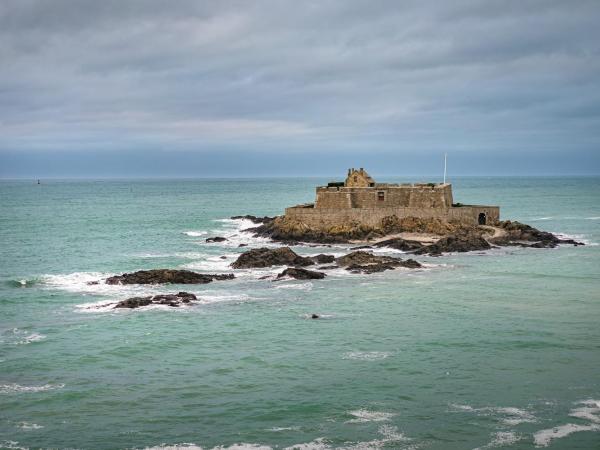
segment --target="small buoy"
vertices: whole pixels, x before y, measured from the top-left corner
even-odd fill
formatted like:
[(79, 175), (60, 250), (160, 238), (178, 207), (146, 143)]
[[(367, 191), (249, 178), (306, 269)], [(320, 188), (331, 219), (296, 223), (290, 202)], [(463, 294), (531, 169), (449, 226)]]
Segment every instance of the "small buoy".
[(39, 178), (37, 181), (38, 186), (39, 185), (41, 184)]

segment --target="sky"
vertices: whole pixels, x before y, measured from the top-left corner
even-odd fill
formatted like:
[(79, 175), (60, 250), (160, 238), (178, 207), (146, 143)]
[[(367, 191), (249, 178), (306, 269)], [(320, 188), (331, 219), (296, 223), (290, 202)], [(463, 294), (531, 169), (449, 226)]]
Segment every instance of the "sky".
[(1, 0), (0, 5), (0, 178), (43, 177), (183, 177), (344, 175), (348, 167), (364, 167), (375, 175), (435, 175), (443, 171), (443, 154), (448, 153), (448, 172), (457, 175), (600, 175), (600, 2), (596, 0), (466, 0), (440, 1), (382, 0), (256, 1)]

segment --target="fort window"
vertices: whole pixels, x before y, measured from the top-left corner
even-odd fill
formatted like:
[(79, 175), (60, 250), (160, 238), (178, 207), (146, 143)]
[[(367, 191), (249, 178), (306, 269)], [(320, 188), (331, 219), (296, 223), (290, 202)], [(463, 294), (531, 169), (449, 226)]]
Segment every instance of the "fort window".
[(383, 192), (378, 192), (377, 195), (378, 201), (384, 201), (385, 199), (385, 193)]

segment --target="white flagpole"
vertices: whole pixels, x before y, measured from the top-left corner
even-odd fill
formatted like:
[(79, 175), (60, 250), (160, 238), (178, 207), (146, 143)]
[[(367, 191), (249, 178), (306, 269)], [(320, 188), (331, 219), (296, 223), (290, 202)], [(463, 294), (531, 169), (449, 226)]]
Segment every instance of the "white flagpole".
[(443, 183), (446, 184), (446, 180), (447, 162), (447, 153), (445, 153), (444, 156), (444, 174)]

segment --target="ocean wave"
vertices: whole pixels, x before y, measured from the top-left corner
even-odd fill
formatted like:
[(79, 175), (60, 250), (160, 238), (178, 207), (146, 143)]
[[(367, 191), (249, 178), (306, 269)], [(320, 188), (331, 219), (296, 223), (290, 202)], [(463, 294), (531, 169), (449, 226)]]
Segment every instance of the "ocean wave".
[(16, 426), (21, 429), (28, 431), (31, 430), (35, 430), (44, 428), (44, 426), (33, 423), (27, 422), (19, 422)]
[(523, 438), (519, 435), (512, 431), (500, 431), (492, 434), (492, 440), (487, 444), (482, 447), (479, 447), (473, 450), (478, 450), (486, 448), (491, 448), (509, 446), (517, 442)]
[(38, 342), (44, 340), (47, 336), (42, 334), (36, 333), (32, 333), (32, 334), (25, 336), (20, 340), (15, 343), (15, 345), (24, 345), (29, 344), (33, 342)]
[(300, 283), (283, 283), (279, 282), (275, 287), (275, 289), (286, 289), (296, 290), (311, 291), (314, 285), (310, 282)]
[(580, 242), (588, 246), (596, 246), (599, 244), (594, 242), (593, 242), (588, 239), (583, 235), (579, 234), (568, 234), (560, 232), (552, 232), (554, 235), (561, 239), (571, 239)]
[(362, 409), (348, 412), (349, 415), (354, 416), (354, 419), (349, 420), (344, 423), (353, 423), (376, 422), (388, 421), (397, 414), (387, 412), (375, 411), (371, 411)]
[(584, 219), (589, 220), (600, 220), (600, 216), (594, 216), (590, 217), (587, 217)]
[(42, 392), (56, 389), (60, 389), (64, 387), (64, 384), (48, 384), (40, 386), (26, 386), (20, 385), (16, 383), (12, 383), (8, 384), (4, 384), (0, 385), (0, 394), (26, 393), (31, 393)]
[(15, 441), (7, 440), (3, 441), (0, 441), (0, 448), (4, 449), (25, 450), (29, 450), (29, 447), (24, 447), (19, 445), (19, 442)]
[(357, 351), (353, 352), (347, 352), (343, 354), (342, 359), (357, 360), (369, 361), (380, 360), (388, 358), (392, 354), (389, 352), (376, 351), (366, 352)]
[(551, 220), (554, 218), (550, 216), (547, 217), (542, 217), (529, 219), (529, 221), (544, 221)]
[(585, 431), (600, 431), (600, 425), (593, 424), (591, 425), (582, 425), (569, 423), (564, 425), (538, 431), (533, 435), (534, 439), (534, 444), (539, 447), (547, 447), (551, 442), (553, 440), (562, 438), (574, 433)]
[(480, 416), (490, 416), (495, 418), (506, 425), (515, 426), (524, 423), (533, 423), (537, 422), (537, 418), (530, 412), (526, 410), (513, 407), (486, 407), (476, 408), (469, 405), (451, 404), (451, 408), (457, 411), (469, 412), (473, 412)]
[(44, 340), (46, 336), (42, 334), (21, 329), (17, 328), (13, 328), (3, 332), (1, 337), (0, 342), (6, 342), (10, 345), (24, 345)]
[(199, 237), (204, 236), (208, 234), (208, 231), (186, 231), (182, 234), (192, 237)]
[(9, 287), (18, 288), (27, 288), (32, 287), (38, 283), (40, 279), (34, 278), (30, 279), (16, 279), (8, 280), (4, 283)]

